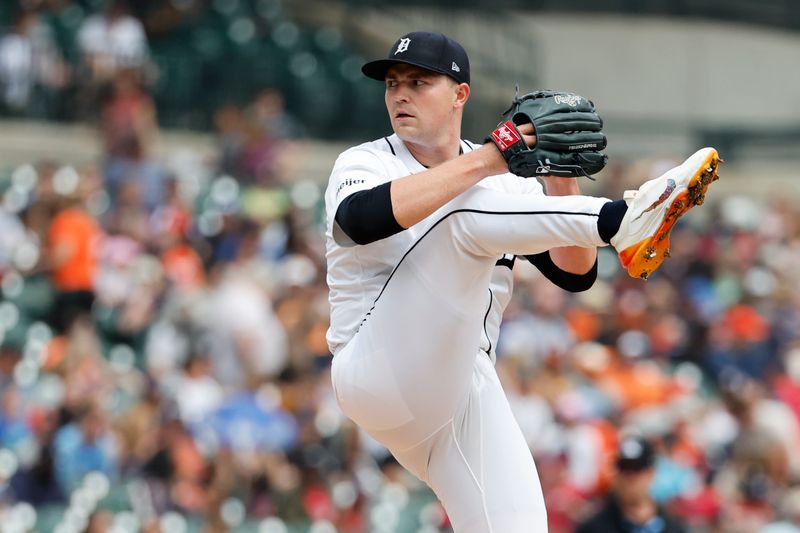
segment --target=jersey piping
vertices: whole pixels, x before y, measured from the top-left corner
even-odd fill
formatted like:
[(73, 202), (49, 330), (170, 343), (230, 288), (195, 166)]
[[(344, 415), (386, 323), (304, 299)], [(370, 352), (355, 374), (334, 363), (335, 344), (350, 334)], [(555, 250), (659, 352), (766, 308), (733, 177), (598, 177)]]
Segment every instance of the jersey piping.
[(493, 292), (490, 287), (488, 290), (490, 298), (489, 302), (483, 321), (483, 328), (484, 334), (489, 344), (488, 348), (485, 352), (487, 356), (491, 357), (492, 346), (492, 342), (487, 329), (487, 320), (489, 315), (491, 311), (494, 298)]
[(359, 328), (364, 322), (374, 309), (389, 283), (398, 269), (405, 259), (422, 240), (434, 229), (442, 222), (451, 216), (460, 213), (467, 213), (484, 214), (504, 216), (511, 215), (558, 215), (599, 217), (598, 213), (571, 212), (561, 211), (513, 211), (507, 212), (482, 210), (465, 208), (455, 210), (448, 213), (443, 216), (437, 221), (405, 252), (391, 272), (369, 310), (360, 323)]
[(391, 151), (392, 155), (397, 155), (393, 146), (390, 141), (388, 137), (384, 137), (384, 138), (389, 146), (389, 147)]

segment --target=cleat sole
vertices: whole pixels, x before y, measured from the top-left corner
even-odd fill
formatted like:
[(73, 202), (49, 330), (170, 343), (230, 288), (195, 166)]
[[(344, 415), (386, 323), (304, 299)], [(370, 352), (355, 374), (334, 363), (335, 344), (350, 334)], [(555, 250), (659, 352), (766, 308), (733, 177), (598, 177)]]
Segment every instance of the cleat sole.
[(669, 257), (670, 232), (679, 218), (696, 205), (703, 205), (705, 198), (705, 194), (710, 184), (718, 179), (718, 166), (722, 162), (716, 150), (713, 150), (704, 163), (692, 178), (686, 189), (677, 195), (668, 209), (660, 225), (652, 236), (623, 250), (619, 255), (621, 263), (631, 277), (647, 280), (650, 275), (660, 266), (664, 259)]

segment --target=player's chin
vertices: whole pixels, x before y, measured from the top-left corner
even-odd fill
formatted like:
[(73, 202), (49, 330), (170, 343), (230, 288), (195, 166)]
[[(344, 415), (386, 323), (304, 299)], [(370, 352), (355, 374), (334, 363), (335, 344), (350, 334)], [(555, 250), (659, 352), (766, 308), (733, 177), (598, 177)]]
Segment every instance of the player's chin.
[(406, 122), (393, 121), (392, 124), (394, 132), (403, 140), (408, 141), (412, 141), (416, 139), (419, 135), (419, 129)]

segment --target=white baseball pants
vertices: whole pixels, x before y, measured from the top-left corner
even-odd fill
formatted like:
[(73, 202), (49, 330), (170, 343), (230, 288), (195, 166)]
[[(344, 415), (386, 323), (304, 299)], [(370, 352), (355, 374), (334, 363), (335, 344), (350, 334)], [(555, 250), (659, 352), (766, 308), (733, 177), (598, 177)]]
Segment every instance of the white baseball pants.
[(491, 361), (479, 348), (483, 322), (489, 303), (489, 282), (497, 258), (506, 253), (528, 255), (571, 244), (586, 247), (605, 246), (597, 231), (597, 215), (608, 199), (578, 196), (515, 195), (475, 186), (420, 223), (429, 226), (397, 265), (355, 337), (333, 357), (332, 379), (337, 399), (344, 413), (390, 450), (400, 463), (432, 488), (446, 509), (456, 533), (543, 533), (547, 531), (546, 512), (539, 479), (530, 451), (514, 418)]

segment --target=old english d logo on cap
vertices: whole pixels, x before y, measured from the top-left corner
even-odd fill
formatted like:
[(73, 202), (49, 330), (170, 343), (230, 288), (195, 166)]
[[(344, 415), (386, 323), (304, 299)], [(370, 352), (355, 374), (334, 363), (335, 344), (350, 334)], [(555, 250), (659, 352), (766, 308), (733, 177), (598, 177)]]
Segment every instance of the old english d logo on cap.
[(411, 39), (409, 38), (401, 38), (399, 42), (396, 50), (394, 55), (398, 55), (396, 54), (404, 52), (408, 49)]

